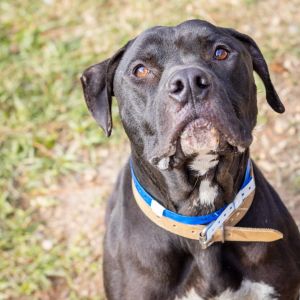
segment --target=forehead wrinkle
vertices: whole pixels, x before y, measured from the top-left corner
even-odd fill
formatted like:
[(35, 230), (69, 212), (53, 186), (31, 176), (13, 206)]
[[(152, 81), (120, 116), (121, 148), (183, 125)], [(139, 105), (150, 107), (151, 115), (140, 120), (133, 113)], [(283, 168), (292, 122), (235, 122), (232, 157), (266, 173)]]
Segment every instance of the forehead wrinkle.
[(160, 63), (163, 58), (162, 58), (164, 51), (164, 49), (160, 49), (156, 46), (154, 45), (147, 48), (145, 52), (142, 47), (139, 47), (132, 58), (131, 58), (129, 63), (132, 63), (139, 60), (142, 62), (158, 65), (160, 65)]
[(161, 30), (161, 32), (169, 31), (168, 28), (169, 27), (157, 27), (159, 28), (154, 28), (146, 31), (139, 35), (136, 39), (134, 43), (134, 47), (139, 48), (147, 47), (147, 48), (151, 45), (155, 45), (163, 43), (167, 34), (159, 34)]
[(183, 36), (181, 35), (177, 37), (178, 38), (174, 41), (174, 45), (176, 46), (178, 52), (182, 58), (194, 57), (196, 55), (198, 58), (201, 53), (206, 52), (207, 49), (211, 47), (212, 43), (210, 40), (205, 37), (197, 35), (191, 36)]
[(203, 29), (204, 30), (191, 30), (179, 31), (176, 35), (175, 44), (180, 45), (183, 43), (186, 44), (195, 45), (196, 41), (196, 45), (203, 44), (210, 44), (215, 42), (217, 35), (216, 33), (211, 31), (212, 30), (207, 31)]
[(145, 31), (137, 37), (134, 43), (134, 47), (143, 47), (145, 46), (161, 44), (168, 40), (172, 38), (174, 34), (174, 27), (161, 26), (157, 26), (149, 29)]
[(157, 60), (163, 59), (165, 53), (170, 47), (170, 42), (173, 39), (172, 28), (168, 27), (161, 27), (150, 30), (150, 32), (145, 32), (138, 37), (134, 43), (132, 48), (134, 49), (133, 60), (137, 59), (146, 60)]
[(165, 51), (165, 48), (163, 44), (162, 46), (162, 41), (161, 43), (157, 44), (159, 43), (146, 44), (145, 46), (142, 45), (137, 48), (137, 54), (139, 54), (139, 56), (144, 57), (149, 59), (154, 57)]

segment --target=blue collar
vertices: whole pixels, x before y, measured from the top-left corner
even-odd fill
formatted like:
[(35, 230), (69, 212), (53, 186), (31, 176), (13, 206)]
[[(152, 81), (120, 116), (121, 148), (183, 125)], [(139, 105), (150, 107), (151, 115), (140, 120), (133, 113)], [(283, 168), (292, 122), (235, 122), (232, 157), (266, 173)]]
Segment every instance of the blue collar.
[[(173, 220), (184, 224), (193, 225), (205, 225), (210, 223), (218, 218), (228, 205), (224, 206), (218, 210), (214, 212), (207, 215), (197, 216), (187, 216), (175, 213), (167, 209), (157, 202), (143, 187), (138, 180), (134, 173), (132, 162), (130, 159), (130, 163), (131, 175), (136, 189), (143, 200), (151, 207), (155, 206), (159, 206), (160, 212), (161, 210), (161, 215)], [(251, 174), (251, 163), (250, 158), (248, 161), (244, 179), (241, 189), (245, 187), (252, 179)]]

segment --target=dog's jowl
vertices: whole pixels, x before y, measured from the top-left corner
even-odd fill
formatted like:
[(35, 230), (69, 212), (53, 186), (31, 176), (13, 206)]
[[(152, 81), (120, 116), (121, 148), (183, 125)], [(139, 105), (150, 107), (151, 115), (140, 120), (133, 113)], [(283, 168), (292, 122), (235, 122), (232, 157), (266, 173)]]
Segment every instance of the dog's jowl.
[(87, 105), (93, 116), (109, 137), (112, 130), (111, 103), (113, 95), (117, 99), (121, 120), (131, 145), (131, 154), (127, 163), (121, 171), (108, 204), (104, 248), (104, 282), (107, 299), (149, 300), (198, 299), (298, 299), (300, 284), (300, 236), (296, 225), (280, 198), (251, 159), (249, 148), (252, 141), (252, 132), (256, 124), (257, 112), (257, 94), (253, 72), (258, 74), (265, 86), (267, 101), (272, 109), (283, 114), (284, 108), (273, 86), (265, 60), (256, 43), (248, 36), (231, 29), (217, 27), (203, 21), (191, 20), (174, 27), (154, 27), (144, 32), (129, 42), (110, 58), (87, 69), (82, 76), (82, 84)]

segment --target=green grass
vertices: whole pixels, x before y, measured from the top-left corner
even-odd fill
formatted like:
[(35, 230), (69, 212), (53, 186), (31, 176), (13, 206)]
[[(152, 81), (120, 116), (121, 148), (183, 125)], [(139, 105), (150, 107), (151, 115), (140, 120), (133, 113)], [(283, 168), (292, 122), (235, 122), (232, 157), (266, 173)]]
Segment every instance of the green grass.
[[(47, 226), (39, 219), (39, 211), (41, 204), (36, 201), (39, 196), (43, 199), (42, 207), (57, 205), (54, 199), (47, 195), (47, 191), (59, 183), (59, 179), (68, 174), (98, 165), (100, 161), (97, 155), (98, 147), (106, 147), (107, 140), (89, 114), (85, 106), (79, 81), (80, 74), (86, 67), (111, 55), (128, 40), (144, 29), (159, 24), (169, 25), (193, 18), (200, 18), (218, 22), (222, 26), (236, 27), (246, 22), (251, 23), (258, 9), (259, 1), (241, 1), (236, 14), (236, 7), (229, 1), (217, 1), (209, 4), (193, 3), (189, 1), (99, 1), (95, 0), (79, 1), (57, 1), (1, 0), (0, 6), (0, 165), (0, 299), (30, 299), (39, 298), (40, 293), (51, 288), (54, 278), (63, 278), (69, 289), (68, 299), (93, 299), (80, 296), (74, 287), (74, 277), (83, 270), (83, 263), (90, 254), (89, 246), (83, 243), (66, 244), (62, 241), (53, 241), (51, 247), (46, 247), (44, 242), (47, 237)], [(274, 58), (279, 51), (287, 51), (288, 47), (295, 50), (293, 44), (285, 43), (290, 37), (283, 36), (282, 48), (266, 43), (261, 46), (269, 58)], [(124, 140), (116, 108), (114, 107), (114, 129), (111, 143), (117, 143)], [(97, 265), (91, 264), (91, 272), (99, 272)]]
[[(81, 20), (76, 18), (78, 9), (73, 10), (70, 15), (63, 16), (55, 10), (63, 7), (51, 7), (40, 1), (1, 1), (0, 6), (1, 21), (0, 28), (0, 67), (1, 71), (0, 102), (1, 109), (0, 114), (1, 123), (0, 134), (0, 189), (1, 193), (0, 197), (0, 299), (6, 299), (32, 295), (41, 290), (47, 289), (51, 284), (50, 278), (54, 276), (63, 276), (70, 284), (71, 289), (72, 260), (84, 259), (86, 254), (75, 247), (56, 243), (48, 250), (43, 249), (45, 230), (44, 225), (38, 221), (38, 210), (32, 199), (41, 194), (57, 181), (57, 178), (71, 172), (78, 171), (84, 167), (98, 163), (92, 159), (91, 147), (103, 144), (105, 140), (98, 127), (89, 116), (83, 101), (79, 81), (80, 72), (94, 61), (94, 49), (86, 49), (82, 42), (85, 32), (73, 33), (80, 25)], [(85, 150), (90, 152), (89, 158), (84, 160), (80, 157)], [(84, 10), (85, 6), (80, 4), (77, 8)]]

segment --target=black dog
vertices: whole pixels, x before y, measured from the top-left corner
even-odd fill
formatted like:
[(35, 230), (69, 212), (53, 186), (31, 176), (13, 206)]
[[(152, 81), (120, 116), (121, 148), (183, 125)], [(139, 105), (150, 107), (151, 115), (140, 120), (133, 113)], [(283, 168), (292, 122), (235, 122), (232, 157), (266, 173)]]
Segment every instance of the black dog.
[[(253, 70), (259, 75), (265, 85), (267, 102), (277, 112), (284, 113), (284, 106), (280, 101), (271, 81), (266, 63), (256, 43), (248, 36), (231, 29), (216, 27), (204, 21), (191, 20), (174, 27), (155, 27), (146, 31), (123, 47), (113, 57), (87, 69), (81, 79), (88, 108), (108, 137), (112, 129), (111, 109), (112, 95), (116, 96), (123, 125), (131, 143), (131, 157), (121, 172), (109, 202), (107, 214), (107, 228), (104, 247), (104, 283), (108, 299), (275, 299), (298, 299), (300, 284), (300, 235), (295, 223), (279, 197), (256, 166), (252, 163), (253, 174), (249, 175), (249, 147), (252, 141), (252, 131), (256, 123), (257, 109), (256, 88), (253, 76)], [(249, 209), (236, 226), (229, 226), (228, 219), (224, 222), (225, 226), (217, 228), (215, 243), (208, 243), (208, 227), (201, 231), (200, 242), (184, 236), (185, 232), (175, 234), (159, 227), (164, 223), (181, 225), (163, 215), (163, 211), (183, 220), (192, 220), (191, 216), (203, 216), (194, 219), (212, 218), (218, 220), (225, 217), (224, 210), (235, 198), (246, 177), (256, 184), (254, 199)], [(149, 205), (133, 195), (132, 176), (155, 200)], [(283, 238), (269, 243), (258, 240), (263, 234), (279, 234), (275, 229), (283, 233)], [(252, 240), (245, 235), (230, 242), (230, 232), (249, 232), (253, 231)], [(207, 221), (210, 227), (218, 222)]]

